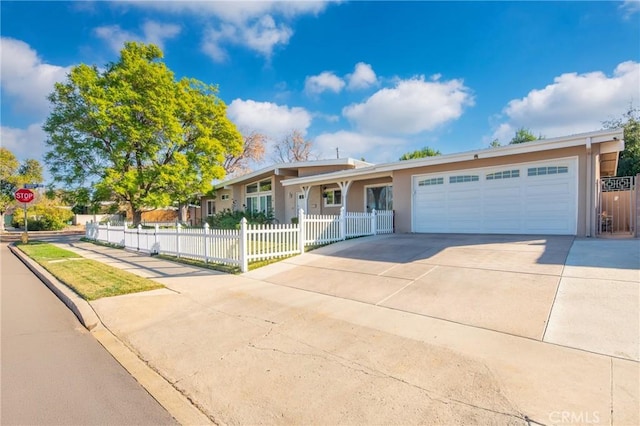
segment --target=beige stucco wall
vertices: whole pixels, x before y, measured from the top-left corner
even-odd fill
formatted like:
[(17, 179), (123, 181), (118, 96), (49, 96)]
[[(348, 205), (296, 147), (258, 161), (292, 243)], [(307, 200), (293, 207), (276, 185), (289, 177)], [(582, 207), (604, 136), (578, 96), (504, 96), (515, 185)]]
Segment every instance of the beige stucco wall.
[[(216, 208), (216, 212), (221, 212), (225, 210), (232, 210), (233, 204), (233, 200), (232, 191), (228, 189), (221, 189), (216, 192), (216, 198), (215, 202)], [(225, 200), (221, 200), (223, 195), (229, 195), (229, 199)]]
[(353, 169), (353, 166), (349, 165), (336, 165), (332, 166), (324, 166), (306, 167), (298, 169), (298, 177), (302, 177), (315, 175), (332, 172), (343, 170)]
[(286, 216), (286, 206), (285, 202), (288, 197), (288, 190), (281, 185), (282, 176), (272, 176), (272, 198), (274, 213), (274, 217), (281, 223), (288, 223)]
[(414, 168), (394, 171), (393, 176), (393, 187), (396, 233), (411, 232), (412, 186), (412, 176), (418, 175), (467, 169), (472, 169), (538, 161), (570, 157), (578, 157), (578, 203), (577, 236), (585, 236), (587, 232), (586, 214), (588, 194), (586, 176), (586, 148), (582, 146), (527, 154), (523, 154), (494, 158), (480, 158), (461, 162)]

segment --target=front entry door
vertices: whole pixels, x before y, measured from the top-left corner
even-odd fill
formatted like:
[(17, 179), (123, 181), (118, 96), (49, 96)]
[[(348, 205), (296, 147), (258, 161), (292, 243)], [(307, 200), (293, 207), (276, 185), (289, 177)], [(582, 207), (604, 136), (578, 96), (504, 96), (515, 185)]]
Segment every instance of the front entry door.
[(305, 197), (303, 192), (297, 192), (296, 195), (297, 204), (296, 205), (296, 216), (301, 209), (305, 211), (306, 214), (306, 202)]

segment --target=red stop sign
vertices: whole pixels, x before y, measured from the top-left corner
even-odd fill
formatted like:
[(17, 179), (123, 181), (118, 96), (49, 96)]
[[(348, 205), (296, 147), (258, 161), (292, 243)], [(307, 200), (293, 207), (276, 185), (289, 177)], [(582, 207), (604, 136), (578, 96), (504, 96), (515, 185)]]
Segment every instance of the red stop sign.
[(18, 190), (14, 193), (14, 197), (18, 202), (27, 203), (28, 203), (34, 200), (35, 196), (34, 192), (28, 189), (23, 188)]

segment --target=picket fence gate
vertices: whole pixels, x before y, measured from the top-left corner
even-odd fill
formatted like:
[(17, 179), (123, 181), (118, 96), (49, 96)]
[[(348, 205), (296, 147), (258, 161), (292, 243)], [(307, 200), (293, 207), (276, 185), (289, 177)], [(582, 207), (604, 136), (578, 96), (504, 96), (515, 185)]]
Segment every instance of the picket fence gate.
[(307, 246), (323, 245), (355, 237), (393, 233), (393, 211), (373, 211), (369, 213), (345, 212), (343, 207), (339, 215), (307, 215), (300, 209), (297, 224), (251, 225), (243, 218), (240, 223), (240, 229), (236, 230), (211, 229), (207, 223), (201, 228), (182, 227), (179, 223), (175, 228), (162, 228), (157, 225), (153, 228), (143, 228), (141, 224), (131, 229), (126, 223), (121, 225), (101, 224), (91, 222), (86, 225), (86, 238), (92, 240), (124, 247), (128, 249), (150, 254), (165, 254), (178, 257), (198, 260), (208, 263), (217, 263), (240, 267), (241, 272), (247, 272), (249, 262), (302, 254)]

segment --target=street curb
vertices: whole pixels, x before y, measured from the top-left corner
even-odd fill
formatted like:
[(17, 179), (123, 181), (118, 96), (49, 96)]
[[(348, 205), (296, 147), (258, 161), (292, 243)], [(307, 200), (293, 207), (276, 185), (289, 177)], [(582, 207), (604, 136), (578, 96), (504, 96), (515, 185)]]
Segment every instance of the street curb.
[(86, 329), (90, 331), (102, 323), (95, 312), (88, 302), (80, 297), (68, 287), (62, 283), (42, 267), (17, 248), (14, 244), (9, 244), (9, 249), (70, 309)]
[(128, 371), (153, 398), (168, 411), (171, 416), (182, 425), (205, 425), (216, 424), (165, 378), (148, 365), (133, 351), (106, 327), (102, 323), (90, 304), (53, 276), (14, 245), (10, 244), (9, 249), (71, 310), (82, 324), (94, 337), (116, 360), (124, 369)]

